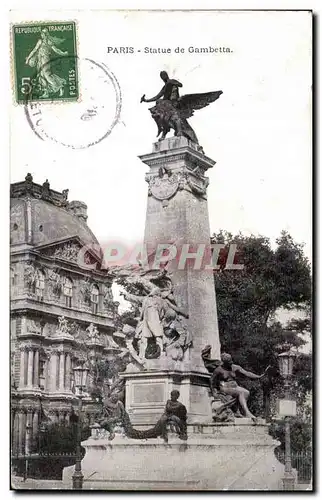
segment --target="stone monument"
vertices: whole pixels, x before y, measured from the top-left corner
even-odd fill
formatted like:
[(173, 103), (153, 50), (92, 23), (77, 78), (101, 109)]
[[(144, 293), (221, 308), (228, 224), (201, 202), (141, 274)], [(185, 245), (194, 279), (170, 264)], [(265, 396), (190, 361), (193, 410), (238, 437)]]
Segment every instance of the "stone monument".
[[(99, 434), (95, 427), (92, 437), (84, 443), (86, 454), (82, 464), (85, 478), (84, 488), (106, 489), (173, 490), (227, 490), (278, 489), (281, 468), (272, 451), (277, 444), (268, 435), (266, 423), (261, 419), (255, 419), (248, 411), (244, 390), (234, 382), (235, 373), (241, 370), (252, 378), (261, 378), (234, 365), (217, 369), (221, 364), (215, 288), (211, 260), (210, 234), (207, 199), (208, 171), (216, 163), (205, 155), (195, 133), (187, 121), (196, 109), (203, 108), (220, 97), (221, 91), (179, 96), (180, 81), (170, 79), (165, 72), (160, 72), (164, 85), (158, 95), (150, 99), (141, 98), (141, 102), (157, 102), (150, 110), (161, 137), (153, 146), (152, 152), (141, 156), (141, 161), (149, 167), (146, 177), (148, 185), (147, 208), (144, 241), (149, 249), (149, 266), (135, 271), (123, 269), (116, 277), (125, 288), (125, 298), (133, 304), (135, 321), (122, 327), (132, 359), (122, 377), (125, 384), (125, 408), (114, 401), (115, 412), (103, 421), (110, 434)], [(164, 424), (170, 423), (164, 413), (170, 393), (176, 395), (186, 412), (184, 439), (181, 432), (172, 433), (164, 440)], [(212, 398), (217, 394), (210, 383), (217, 377), (221, 386), (219, 408), (212, 409)], [(249, 418), (236, 418), (232, 407), (242, 393), (240, 401)], [(68, 467), (64, 475), (66, 481), (70, 480), (72, 469)], [(234, 397), (230, 400), (228, 387), (233, 386)], [(165, 138), (170, 129), (174, 130), (174, 137)], [(124, 432), (118, 431), (120, 425)]]
[[(164, 246), (166, 254), (168, 245), (173, 244), (169, 251), (176, 252), (176, 258), (169, 262), (168, 267), (173, 287), (173, 294), (179, 307), (187, 313), (186, 325), (191, 337), (191, 344), (183, 361), (175, 362), (169, 357), (150, 361), (148, 369), (143, 372), (126, 373), (126, 406), (135, 424), (152, 424), (156, 416), (160, 416), (169, 392), (173, 389), (179, 389), (182, 400), (188, 409), (189, 423), (200, 423), (208, 421), (211, 412), (208, 394), (209, 376), (205, 370), (201, 356), (201, 350), (207, 344), (212, 345), (212, 352), (220, 357), (220, 348), (213, 272), (205, 267), (205, 256), (210, 260), (210, 233), (207, 200), (207, 191), (208, 179), (204, 173), (215, 164), (212, 160), (201, 153), (189, 139), (182, 136), (162, 140), (154, 145), (152, 153), (140, 157), (142, 161), (150, 167), (146, 179), (148, 183), (148, 197), (144, 244), (154, 252)], [(198, 257), (201, 261), (198, 267)]]

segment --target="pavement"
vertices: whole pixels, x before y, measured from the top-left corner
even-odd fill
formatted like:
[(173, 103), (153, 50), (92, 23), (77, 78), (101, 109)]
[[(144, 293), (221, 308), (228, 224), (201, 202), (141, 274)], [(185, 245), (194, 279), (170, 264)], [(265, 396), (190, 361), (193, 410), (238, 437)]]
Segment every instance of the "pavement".
[(28, 478), (25, 482), (22, 477), (12, 476), (11, 485), (11, 489), (17, 490), (28, 489), (35, 490), (33, 489), (46, 490), (60, 490), (73, 489), (65, 485), (62, 481), (56, 480), (40, 480)]

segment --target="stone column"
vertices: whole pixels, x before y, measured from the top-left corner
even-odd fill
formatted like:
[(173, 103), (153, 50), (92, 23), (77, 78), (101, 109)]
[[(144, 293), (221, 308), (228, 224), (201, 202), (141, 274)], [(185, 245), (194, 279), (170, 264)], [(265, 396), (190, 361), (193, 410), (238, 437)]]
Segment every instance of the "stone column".
[(34, 356), (34, 352), (31, 348), (28, 352), (28, 362), (27, 367), (28, 365), (27, 372), (27, 386), (28, 388), (32, 388), (33, 386), (33, 380)]
[(39, 415), (38, 410), (36, 410), (33, 415), (32, 424), (32, 434), (34, 440), (38, 435), (39, 429)]
[(70, 391), (71, 387), (71, 357), (70, 353), (67, 353), (66, 358), (66, 369), (65, 380), (65, 384), (66, 390)]
[(26, 422), (25, 418), (25, 414), (24, 411), (20, 410), (19, 413), (18, 417), (19, 421), (19, 442), (18, 446), (19, 454), (24, 455), (25, 449), (25, 435), (26, 427), (25, 422)]
[(10, 422), (11, 436), (12, 441), (13, 439), (14, 423), (15, 416), (16, 410), (15, 408), (11, 406)]
[(13, 436), (12, 452), (14, 456), (18, 454), (19, 450), (19, 413), (17, 409), (14, 416)]
[(25, 453), (26, 455), (30, 454), (30, 449), (32, 437), (32, 429), (33, 413), (33, 409), (29, 409), (27, 410), (26, 423), (26, 428), (25, 449)]
[(19, 388), (24, 388), (25, 386), (25, 363), (26, 351), (25, 347), (21, 347), (20, 356), (20, 373)]
[(60, 355), (59, 361), (60, 365), (59, 366), (59, 390), (62, 392), (64, 392), (65, 388), (64, 384), (65, 376), (65, 354), (64, 352), (60, 352), (59, 357)]
[(33, 385), (38, 388), (39, 386), (39, 350), (37, 349), (34, 354), (34, 376)]
[(44, 387), (46, 391), (50, 391), (51, 389), (51, 378), (50, 380), (51, 373), (50, 368), (51, 370), (51, 353), (50, 351), (46, 351), (46, 356), (44, 370), (44, 379), (45, 377), (44, 383)]
[(50, 382), (49, 386), (50, 388), (50, 392), (56, 392), (57, 390), (57, 375), (58, 359), (58, 355), (57, 351), (52, 351), (50, 359), (50, 366), (49, 370)]

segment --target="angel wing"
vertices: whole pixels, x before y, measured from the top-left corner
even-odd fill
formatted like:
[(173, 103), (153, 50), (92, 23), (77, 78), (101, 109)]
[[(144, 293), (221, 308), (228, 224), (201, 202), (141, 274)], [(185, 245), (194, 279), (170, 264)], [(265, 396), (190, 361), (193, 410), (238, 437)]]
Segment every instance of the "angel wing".
[(181, 97), (178, 102), (178, 106), (180, 110), (180, 114), (185, 118), (189, 118), (189, 117), (193, 116), (194, 111), (198, 109), (202, 109), (218, 99), (223, 92), (221, 91), (213, 91), (213, 92), (194, 94), (188, 94)]

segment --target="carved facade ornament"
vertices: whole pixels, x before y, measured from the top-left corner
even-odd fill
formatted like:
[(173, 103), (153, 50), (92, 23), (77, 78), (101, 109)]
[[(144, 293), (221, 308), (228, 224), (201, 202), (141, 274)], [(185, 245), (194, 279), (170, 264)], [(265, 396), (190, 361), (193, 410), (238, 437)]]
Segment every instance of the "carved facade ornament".
[(76, 322), (71, 322), (69, 326), (69, 332), (76, 340), (80, 337), (81, 333), (81, 330), (79, 324)]
[(47, 178), (42, 185), (34, 183), (32, 175), (28, 173), (25, 178), (24, 182), (19, 182), (11, 184), (11, 192), (10, 194), (11, 198), (29, 197), (30, 198), (42, 199), (59, 207), (67, 207), (69, 203), (68, 200), (68, 189), (63, 190), (62, 193), (55, 191), (50, 189), (50, 185)]
[(179, 187), (180, 177), (169, 169), (165, 167), (160, 167), (158, 175), (151, 177), (147, 177), (146, 179), (149, 184), (149, 194), (153, 196), (154, 198), (163, 202), (173, 197), (176, 193)]
[(33, 413), (37, 410), (36, 409), (35, 407), (30, 405), (31, 406), (25, 406), (24, 408), (26, 413)]
[(34, 289), (36, 284), (37, 276), (37, 270), (32, 263), (28, 262), (24, 265), (24, 276), (25, 282), (28, 286), (30, 288)]
[(49, 282), (51, 285), (54, 295), (59, 296), (61, 295), (63, 286), (63, 277), (55, 270), (49, 270), (48, 273), (48, 278)]
[(24, 342), (26, 343), (20, 345), (19, 348), (22, 352), (23, 351), (27, 352), (32, 350), (36, 348), (38, 348), (39, 347), (35, 345), (31, 342)]
[(43, 361), (48, 361), (50, 358), (51, 354), (51, 350), (48, 348), (46, 349), (44, 349), (41, 354), (41, 359), (45, 360)]
[(198, 196), (205, 196), (206, 194), (209, 183), (209, 179), (210, 178), (197, 175), (198, 176), (192, 176), (185, 172), (185, 176), (186, 184), (190, 188), (191, 192), (197, 195)]
[(41, 334), (42, 332), (42, 328), (40, 324), (40, 322), (36, 322), (35, 320), (31, 320), (31, 319), (27, 321), (27, 333), (32, 333)]
[(62, 316), (58, 318), (58, 328), (55, 333), (56, 336), (69, 337), (71, 337), (70, 328), (70, 326), (68, 320), (63, 316)]
[(81, 282), (80, 289), (81, 294), (83, 299), (83, 301), (86, 305), (90, 305), (91, 303), (91, 295), (92, 285), (90, 282), (90, 280), (86, 279), (85, 281)]
[(100, 340), (99, 332), (96, 326), (92, 323), (90, 323), (90, 325), (86, 328), (87, 336), (87, 340), (92, 343), (101, 343)]
[(18, 407), (16, 411), (18, 414), (25, 414), (26, 412), (26, 408), (24, 407)]
[(149, 186), (148, 194), (158, 200), (162, 201), (164, 206), (168, 206), (168, 200), (175, 196), (178, 190), (186, 189), (196, 195), (199, 196), (205, 197), (209, 183), (209, 179), (203, 175), (203, 171), (197, 166), (184, 172), (174, 173), (169, 169), (163, 165), (159, 170), (159, 174), (154, 176), (148, 175), (146, 177), (146, 181), (148, 182)]
[(78, 244), (74, 243), (67, 243), (55, 249), (54, 254), (53, 252), (53, 257), (68, 261), (77, 262), (80, 250), (80, 246)]
[(103, 304), (106, 309), (111, 309), (113, 304), (113, 296), (112, 292), (111, 287), (104, 286), (106, 287), (104, 289)]
[(47, 180), (43, 183), (41, 193), (41, 198), (47, 201), (51, 201), (51, 198), (50, 185), (48, 181), (48, 179), (45, 179)]

